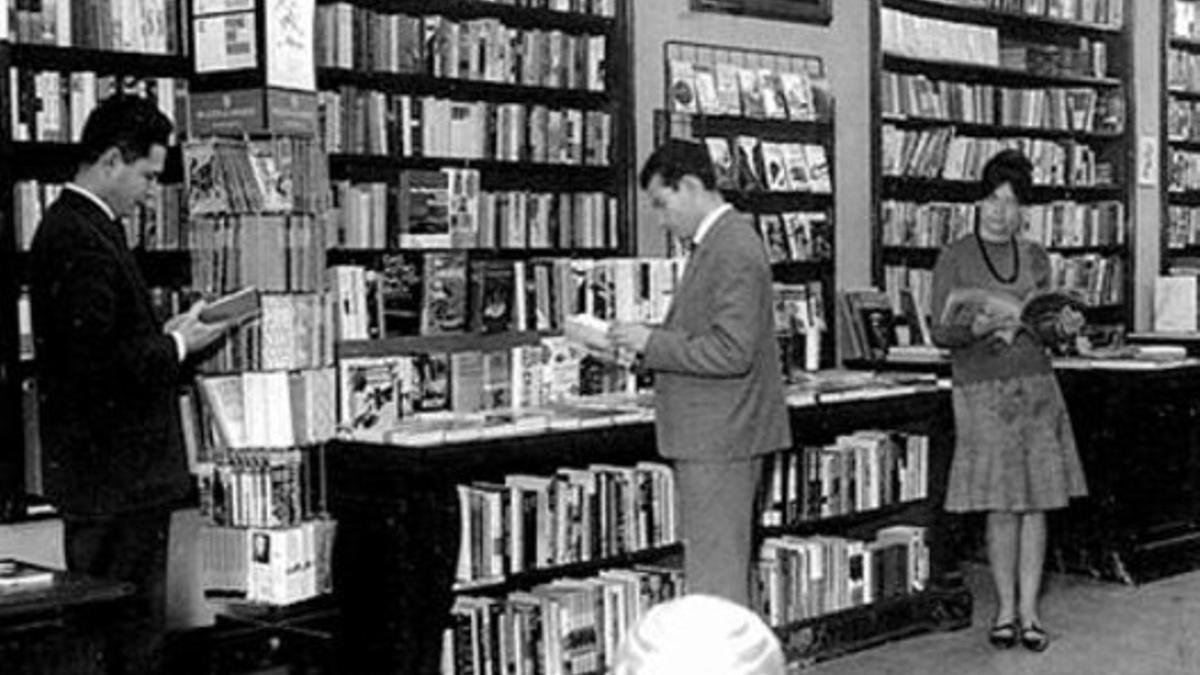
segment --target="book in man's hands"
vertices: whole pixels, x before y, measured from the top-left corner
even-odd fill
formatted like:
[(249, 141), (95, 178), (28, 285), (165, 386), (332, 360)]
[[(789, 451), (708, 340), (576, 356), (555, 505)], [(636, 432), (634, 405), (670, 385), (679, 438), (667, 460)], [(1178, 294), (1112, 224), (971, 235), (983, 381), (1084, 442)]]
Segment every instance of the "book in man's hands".
[(52, 584), (54, 577), (54, 570), (13, 558), (0, 558), (0, 592), (38, 588)]
[(1010, 345), (1019, 330), (1023, 327), (1033, 330), (1039, 335), (1053, 334), (1044, 329), (1049, 325), (1058, 324), (1063, 312), (1068, 308), (1082, 312), (1087, 305), (1070, 291), (1058, 290), (1035, 292), (1023, 300), (1002, 291), (980, 288), (964, 288), (952, 290), (943, 309), (940, 321), (943, 325), (971, 327), (978, 316), (985, 316), (996, 322), (999, 327), (994, 331), (995, 335)]
[(261, 299), (260, 294), (256, 287), (250, 286), (220, 297), (214, 300), (201, 309), (199, 316), (200, 320), (206, 323), (219, 323), (232, 321), (236, 323), (240, 323), (258, 315), (261, 309)]

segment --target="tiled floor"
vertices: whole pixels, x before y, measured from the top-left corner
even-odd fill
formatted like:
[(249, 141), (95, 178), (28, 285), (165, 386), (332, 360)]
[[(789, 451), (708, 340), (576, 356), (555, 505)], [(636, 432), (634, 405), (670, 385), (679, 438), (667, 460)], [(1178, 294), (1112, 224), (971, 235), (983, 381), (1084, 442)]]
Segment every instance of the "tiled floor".
[(1020, 648), (998, 652), (986, 642), (986, 630), (994, 610), (994, 601), (985, 566), (970, 566), (967, 576), (975, 597), (975, 615), (972, 627), (961, 631), (920, 636), (817, 665), (801, 672), (813, 675), (905, 675), (931, 673), (954, 675), (1192, 675), (1200, 672), (1200, 572), (1192, 572), (1136, 587), (1102, 583), (1075, 576), (1048, 575), (1042, 607), (1043, 618), (1054, 642), (1046, 652), (1037, 655)]

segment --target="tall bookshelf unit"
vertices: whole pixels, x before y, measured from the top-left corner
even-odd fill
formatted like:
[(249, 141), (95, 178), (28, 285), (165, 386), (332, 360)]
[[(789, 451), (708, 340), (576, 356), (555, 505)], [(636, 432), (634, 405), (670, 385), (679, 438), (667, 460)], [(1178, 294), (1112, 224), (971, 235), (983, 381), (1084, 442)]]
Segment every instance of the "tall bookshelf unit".
[(1166, 272), (1177, 266), (1195, 267), (1200, 250), (1200, 24), (1200, 3), (1184, 0), (1166, 0), (1163, 4), (1163, 116), (1162, 161), (1165, 202), (1161, 243), (1161, 271)]
[[(71, 45), (70, 35), (53, 43), (24, 42), (18, 26), (0, 45), (0, 66), (7, 78), (10, 72), (59, 73), (62, 77), (56, 94), (28, 86), (33, 80), (22, 81), (19, 98), (15, 78), (6, 79), (1, 98), (5, 112), (0, 121), (0, 156), (7, 158), (0, 169), (0, 437), (0, 495), (16, 495), (41, 486), (36, 442), (26, 444), (27, 434), (36, 434), (34, 358), (21, 332), (26, 326), (21, 297), (29, 278), (27, 244), (34, 222), (23, 222), (15, 194), (21, 181), (36, 181), (42, 184), (61, 184), (73, 177), (77, 146), (68, 139), (72, 123), (67, 111), (76, 93), (70, 92), (67, 74), (92, 73), (99, 79), (113, 77), (113, 87), (128, 79), (169, 78), (185, 80), (192, 71), (179, 39), (183, 19), (174, 0), (165, 4), (167, 50), (154, 52), (96, 46), (97, 35), (83, 38), (94, 41), (90, 46)], [(179, 288), (187, 285), (189, 275), (186, 243), (179, 238), (169, 245), (150, 244), (139, 237), (130, 241), (147, 282), (153, 287)], [(183, 178), (178, 147), (169, 148), (162, 185), (177, 187)], [(183, 130), (187, 117), (176, 104), (185, 91), (176, 91), (170, 102), (160, 102), (160, 107), (175, 109), (176, 130)], [(59, 140), (41, 140), (36, 127), (44, 122), (58, 127)], [(16, 140), (14, 123), (19, 120), (36, 128), (28, 139)]]
[(873, 160), (873, 194), (878, 203), (873, 260), (876, 280), (888, 291), (909, 287), (928, 313), (931, 272), (941, 245), (972, 230), (980, 169), (999, 147), (1020, 147), (1035, 164), (1035, 195), (1027, 212), (1030, 225), (1026, 235), (1041, 242), (1051, 255), (1055, 284), (1078, 289), (1087, 297), (1091, 322), (1132, 325), (1132, 270), (1127, 220), (1131, 193), (1130, 49), (1124, 0), (1092, 4), (1098, 14), (1087, 18), (1045, 14), (1056, 3), (1031, 3), (1040, 15), (1000, 9), (1014, 3), (955, 0), (876, 0), (874, 17), (873, 146), (880, 148)]
[[(772, 279), (778, 284), (805, 286), (806, 308), (797, 312), (798, 334), (820, 325), (817, 367), (831, 367), (835, 361), (835, 332), (833, 324), (835, 200), (834, 136), (835, 106), (828, 94), (824, 62), (817, 56), (675, 41), (664, 44), (665, 107), (655, 111), (655, 135), (657, 144), (674, 137), (705, 143), (718, 176), (718, 186), (726, 199), (738, 209), (753, 216), (772, 263)], [(819, 147), (824, 161), (810, 162), (802, 155), (795, 166), (790, 157), (770, 158), (769, 146)], [(803, 74), (803, 79), (791, 82), (807, 88), (808, 100), (798, 100), (795, 89), (780, 81), (779, 73)], [(742, 84), (730, 81), (741, 72), (753, 73), (755, 94), (741, 94)], [(782, 173), (799, 174), (800, 178), (770, 185), (770, 174), (776, 167)], [(744, 176), (747, 162), (757, 164), (761, 175), (748, 181)], [(676, 251), (677, 243), (667, 234), (667, 251)], [(802, 106), (806, 112), (796, 114), (789, 106)], [(769, 96), (778, 103), (760, 103)], [(789, 363), (804, 359), (787, 356)], [(772, 81), (762, 83), (763, 73)], [(715, 103), (718, 110), (704, 110)], [(742, 139), (752, 139), (749, 147)]]

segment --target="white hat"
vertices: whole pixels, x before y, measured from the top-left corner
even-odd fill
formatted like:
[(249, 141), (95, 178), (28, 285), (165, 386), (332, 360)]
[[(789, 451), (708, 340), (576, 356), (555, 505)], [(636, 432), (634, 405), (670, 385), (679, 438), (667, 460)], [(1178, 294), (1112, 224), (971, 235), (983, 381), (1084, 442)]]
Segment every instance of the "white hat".
[(777, 638), (760, 617), (741, 605), (716, 596), (695, 594), (681, 597), (655, 606), (639, 621), (622, 642), (616, 661), (615, 675), (784, 675), (785, 661)]

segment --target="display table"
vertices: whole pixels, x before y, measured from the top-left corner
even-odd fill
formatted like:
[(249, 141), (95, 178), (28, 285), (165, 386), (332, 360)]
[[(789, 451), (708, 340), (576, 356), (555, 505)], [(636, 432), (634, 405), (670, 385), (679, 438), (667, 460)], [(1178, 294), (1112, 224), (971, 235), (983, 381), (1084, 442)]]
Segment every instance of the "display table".
[[(458, 484), (476, 481), (501, 482), (512, 473), (552, 474), (556, 468), (601, 463), (627, 465), (656, 458), (653, 421), (645, 414), (641, 420), (596, 427), (415, 447), (342, 441), (328, 453), (329, 507), (339, 524), (334, 564), (335, 592), (341, 609), (344, 639), (338, 662), (349, 672), (436, 672), (446, 619), (456, 596), (454, 584), (459, 542)], [(838, 435), (861, 429), (899, 429), (932, 437), (928, 470), (929, 497), (887, 508), (801, 523), (784, 531), (759, 534), (828, 535), (869, 538), (878, 527), (900, 523), (922, 524), (930, 529), (931, 579), (926, 591), (816, 617), (777, 629), (791, 662), (811, 662), (921, 631), (969, 626), (972, 602), (941, 528), (947, 520), (940, 509), (951, 448), (949, 395), (945, 387), (926, 380), (924, 384), (886, 389), (788, 392), (795, 444), (831, 444)], [(494, 597), (563, 576), (588, 576), (602, 569), (678, 559), (678, 545), (623, 556), (521, 573), (477, 592)]]
[(107, 631), (111, 628), (113, 614), (123, 600), (133, 593), (131, 584), (100, 580), (68, 572), (57, 572), (53, 583), (47, 586), (0, 592), (0, 671), (7, 675), (101, 675), (106, 673), (105, 648)]
[[(1074, 500), (1068, 509), (1052, 514), (1047, 564), (1056, 569), (1124, 583), (1139, 583), (1182, 571), (1200, 568), (1200, 423), (1200, 361), (1154, 362), (1133, 360), (1064, 358), (1055, 360), (1055, 369), (1069, 410), (1090, 493), (1086, 498)], [(889, 368), (949, 373), (948, 362), (930, 364), (886, 363)]]

